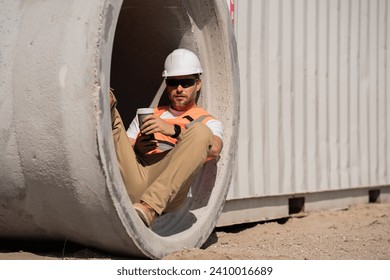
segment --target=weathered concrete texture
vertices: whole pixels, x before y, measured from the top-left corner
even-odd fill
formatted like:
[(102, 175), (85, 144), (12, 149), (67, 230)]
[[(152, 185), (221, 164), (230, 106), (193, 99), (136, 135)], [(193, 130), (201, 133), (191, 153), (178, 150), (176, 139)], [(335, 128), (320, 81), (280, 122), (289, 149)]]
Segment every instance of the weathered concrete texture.
[[(238, 75), (234, 40), (231, 36), (228, 14), (225, 1), (123, 1), (97, 0), (79, 1), (46, 0), (36, 1), (0, 1), (0, 226), (0, 238), (67, 239), (113, 252), (157, 258), (184, 247), (198, 247), (205, 241), (215, 225), (222, 208), (230, 182), (235, 149), (238, 108)], [(117, 165), (112, 141), (107, 93), (110, 82), (110, 73), (124, 72), (111, 82), (120, 90), (144, 77), (153, 84), (161, 84), (161, 75), (155, 75), (155, 68), (144, 68), (142, 73), (126, 68), (131, 57), (139, 66), (146, 56), (150, 63), (165, 56), (167, 51), (177, 47), (188, 47), (199, 54), (207, 74), (201, 103), (225, 123), (225, 148), (219, 163), (209, 163), (193, 186), (192, 196), (181, 213), (160, 217), (152, 231), (145, 228), (133, 209), (124, 187)], [(148, 26), (150, 31), (161, 30), (155, 36), (157, 41), (163, 33), (176, 35), (162, 36), (160, 44), (146, 47), (150, 36), (144, 36), (143, 26)], [(126, 98), (118, 94), (121, 102), (130, 105), (133, 98), (137, 100), (143, 83), (134, 91), (126, 93)], [(177, 17), (161, 29), (158, 19), (168, 10)], [(134, 15), (141, 11), (155, 13), (147, 19), (139, 17), (130, 22), (127, 13)], [(123, 57), (124, 63), (111, 63), (111, 58)], [(133, 51), (130, 55), (119, 51), (127, 48)], [(136, 43), (127, 36), (138, 38)]]

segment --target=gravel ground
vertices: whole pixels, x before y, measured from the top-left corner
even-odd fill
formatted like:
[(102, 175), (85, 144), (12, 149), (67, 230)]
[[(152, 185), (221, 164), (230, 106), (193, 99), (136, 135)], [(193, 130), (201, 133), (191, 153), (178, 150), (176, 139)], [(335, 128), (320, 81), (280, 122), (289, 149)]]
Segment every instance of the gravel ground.
[(331, 210), (294, 217), (287, 220), (253, 224), (249, 224), (244, 227), (233, 227), (217, 230), (210, 238), (202, 249), (183, 250), (167, 256), (166, 259), (284, 259), (294, 259), (301, 260), (305, 259), (318, 260), (354, 260), (358, 259), (373, 260), (390, 260), (390, 204), (366, 204), (339, 210)]
[[(293, 259), (300, 260), (308, 259), (315, 260), (390, 260), (390, 204), (367, 204), (336, 210), (330, 210), (313, 213), (302, 214), (288, 219), (262, 223), (255, 223), (216, 229), (201, 249), (185, 249), (168, 255), (164, 259), (176, 260), (183, 259), (218, 259), (222, 260), (235, 259), (248, 259), (285, 260)], [(121, 257), (110, 255), (96, 250), (85, 248), (76, 244), (60, 242), (37, 242), (0, 240), (0, 259), (122, 259)]]

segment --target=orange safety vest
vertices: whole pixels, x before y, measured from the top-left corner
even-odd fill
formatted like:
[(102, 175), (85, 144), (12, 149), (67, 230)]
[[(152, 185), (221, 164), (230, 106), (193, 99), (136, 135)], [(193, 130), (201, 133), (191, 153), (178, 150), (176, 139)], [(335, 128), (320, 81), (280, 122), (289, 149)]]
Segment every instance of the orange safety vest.
[[(184, 113), (172, 119), (165, 119), (163, 120), (171, 124), (175, 124), (179, 125), (183, 128), (189, 128), (196, 123), (201, 123), (205, 124), (208, 121), (215, 118), (202, 108), (200, 107), (196, 107), (190, 109)], [(172, 149), (176, 144), (178, 140), (169, 136), (167, 136), (161, 133), (154, 133), (155, 138), (159, 144), (158, 148), (148, 153), (149, 154), (160, 153)], [(154, 109), (154, 114), (157, 116), (161, 116), (164, 112), (168, 110), (169, 106), (162, 106)]]

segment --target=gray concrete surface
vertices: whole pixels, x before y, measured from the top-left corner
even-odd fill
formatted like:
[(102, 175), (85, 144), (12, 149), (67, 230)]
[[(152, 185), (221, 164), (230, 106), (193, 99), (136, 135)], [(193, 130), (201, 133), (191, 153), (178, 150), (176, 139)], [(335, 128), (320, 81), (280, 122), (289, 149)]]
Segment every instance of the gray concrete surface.
[[(213, 229), (221, 212), (230, 182), (235, 153), (238, 115), (238, 70), (236, 50), (225, 1), (129, 1), (94, 0), (78, 1), (44, 0), (30, 1), (0, 1), (0, 237), (5, 238), (69, 240), (108, 251), (128, 255), (159, 258), (183, 247), (200, 247)], [(112, 141), (107, 93), (110, 84), (117, 89), (118, 98), (124, 109), (133, 112), (138, 103), (150, 102), (162, 81), (161, 76), (163, 57), (175, 47), (186, 47), (198, 52), (205, 70), (204, 89), (200, 103), (225, 123), (225, 146), (220, 162), (209, 162), (193, 187), (192, 195), (182, 212), (160, 217), (152, 231), (145, 228), (133, 209), (124, 187), (117, 165)], [(129, 122), (130, 115), (124, 118)]]

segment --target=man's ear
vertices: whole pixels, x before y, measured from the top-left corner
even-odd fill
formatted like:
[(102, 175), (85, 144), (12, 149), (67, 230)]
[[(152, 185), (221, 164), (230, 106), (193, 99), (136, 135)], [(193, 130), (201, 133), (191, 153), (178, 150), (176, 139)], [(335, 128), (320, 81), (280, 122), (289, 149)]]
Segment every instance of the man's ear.
[(197, 82), (197, 89), (196, 87), (197, 91), (198, 92), (199, 92), (201, 88), (202, 84), (202, 80), (200, 78)]

